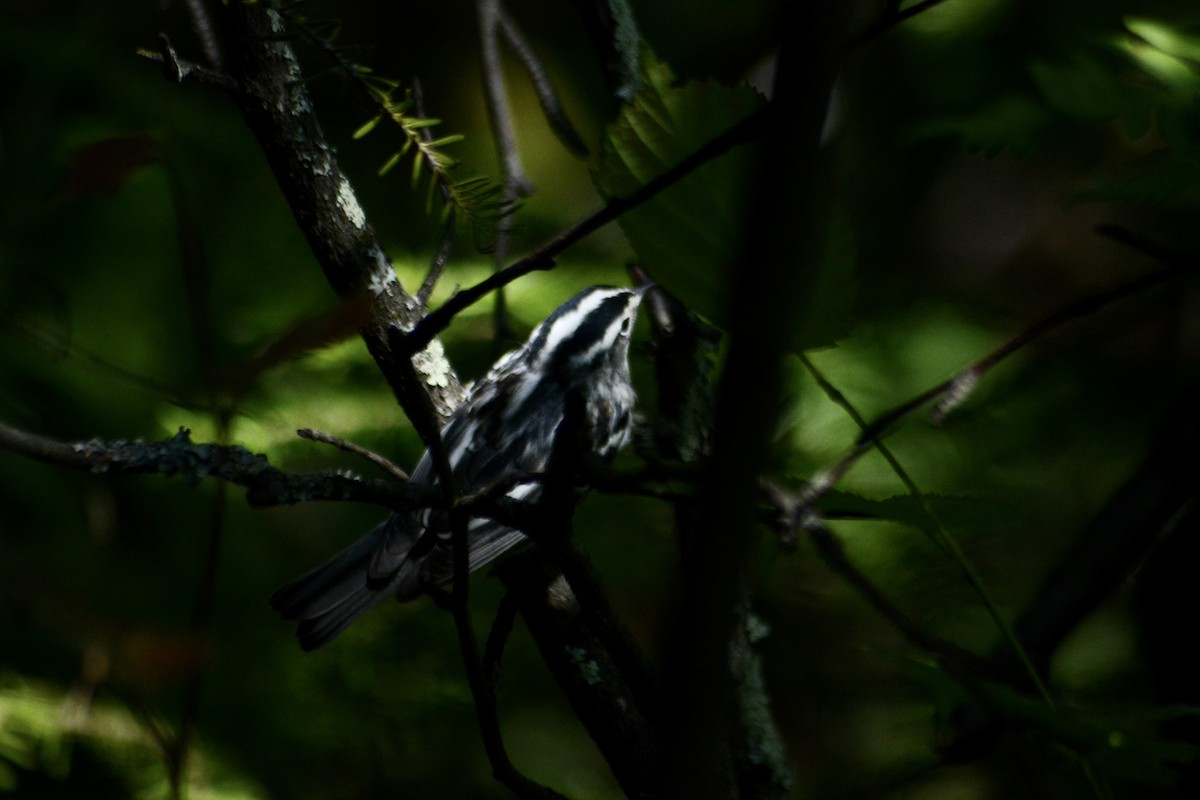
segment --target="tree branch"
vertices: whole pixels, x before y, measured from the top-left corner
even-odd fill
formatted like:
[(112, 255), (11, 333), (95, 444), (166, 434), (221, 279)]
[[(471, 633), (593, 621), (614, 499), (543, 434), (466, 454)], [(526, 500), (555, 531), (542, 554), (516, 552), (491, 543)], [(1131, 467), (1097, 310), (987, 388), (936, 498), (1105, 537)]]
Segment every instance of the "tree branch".
[(518, 597), (522, 616), (544, 660), (580, 721), (596, 743), (621, 787), (629, 797), (657, 797), (662, 788), (657, 735), (640, 711), (636, 692), (626, 681), (621, 667), (607, 648), (602, 645), (603, 637), (596, 627), (595, 616), (584, 612), (560, 571), (535, 552), (533, 558), (509, 561), (499, 567), (499, 574), (507, 589)]
[(364, 459), (401, 481), (408, 481), (409, 477), (407, 473), (388, 459), (347, 440), (312, 429), (300, 429), (295, 433), (302, 438), (331, 445), (343, 451)]
[(475, 6), (478, 20), (482, 59), (482, 72), (485, 103), (501, 168), (505, 190), (518, 197), (530, 195), (534, 190), (533, 184), (525, 174), (516, 143), (516, 133), (509, 107), (507, 91), (504, 81), (504, 73), (499, 50), (499, 32), (501, 21), (500, 0), (476, 0)]
[(300, 66), (287, 40), (283, 17), (267, 4), (231, 3), (220, 9), (230, 53), (230, 70), (242, 90), (236, 97), (243, 116), (263, 151), (307, 241), (330, 284), (341, 298), (353, 298), (367, 292), (372, 298), (369, 315), (360, 333), (403, 408), (414, 402), (411, 384), (402, 379), (399, 361), (413, 356), (421, 385), (430, 392), (439, 418), (446, 419), (461, 399), (461, 387), (439, 344), (430, 335), (421, 346), (398, 354), (390, 346), (389, 330), (395, 325), (410, 329), (423, 314), (422, 304), (404, 290), (323, 133), (304, 85)]
[(186, 0), (185, 4), (192, 19), (192, 27), (200, 42), (209, 64), (216, 70), (222, 70), (224, 60), (210, 16), (203, 0)]
[(173, 82), (182, 82), (189, 79), (233, 94), (239, 92), (240, 88), (235, 80), (219, 70), (178, 58), (169, 38), (164, 34), (159, 34), (159, 47), (157, 51), (142, 49), (137, 50), (138, 55), (161, 65), (167, 79)]
[(265, 456), (254, 454), (242, 447), (193, 443), (186, 428), (169, 439), (157, 441), (105, 441), (95, 439), (83, 442), (68, 443), (16, 429), (0, 421), (0, 447), (29, 458), (58, 467), (101, 474), (157, 474), (181, 477), (192, 485), (205, 478), (218, 478), (246, 488), (248, 500), (252, 506), (268, 507), (314, 501), (348, 501), (370, 503), (394, 510), (402, 510), (432, 504), (433, 494), (427, 487), (377, 480), (362, 480), (342, 474), (289, 474), (271, 466)]

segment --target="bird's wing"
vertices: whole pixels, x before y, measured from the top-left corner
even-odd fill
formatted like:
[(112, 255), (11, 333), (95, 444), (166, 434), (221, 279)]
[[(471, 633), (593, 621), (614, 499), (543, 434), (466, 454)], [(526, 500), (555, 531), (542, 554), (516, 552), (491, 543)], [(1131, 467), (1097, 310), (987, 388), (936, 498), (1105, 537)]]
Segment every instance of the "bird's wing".
[[(459, 490), (479, 490), (544, 470), (557, 422), (553, 413), (533, 416), (536, 423), (525, 428), (525, 436), (513, 438), (503, 425), (503, 409), (482, 407), (488, 403), (500, 403), (500, 396), (494, 393), (475, 396), (464, 410), (468, 412), (454, 417), (442, 432), (443, 443)], [(421, 571), (424, 581), (443, 582), (452, 576), (452, 536), (449, 515), (441, 510), (426, 509), (392, 516), (388, 521), (386, 538), (372, 560), (370, 573), (374, 578), (394, 575), (410, 560), (423, 560)], [(469, 560), (471, 571), (485, 565), (526, 538), (521, 532), (486, 518), (472, 518), (468, 524)], [(427, 451), (412, 474), (413, 483), (438, 484), (436, 470)], [(526, 481), (515, 484), (506, 494), (514, 499), (536, 500), (541, 484)], [(557, 411), (562, 405), (551, 400), (545, 407)]]
[[(468, 521), (468, 571), (472, 572), (491, 562), (526, 539), (525, 533), (493, 520), (477, 516)], [(440, 584), (450, 580), (454, 573), (452, 532), (448, 527), (425, 534), (424, 540), (435, 543), (420, 567), (421, 581), (426, 584)], [(541, 488), (538, 483), (526, 482), (515, 486), (506, 493), (508, 497), (519, 500), (536, 500)]]

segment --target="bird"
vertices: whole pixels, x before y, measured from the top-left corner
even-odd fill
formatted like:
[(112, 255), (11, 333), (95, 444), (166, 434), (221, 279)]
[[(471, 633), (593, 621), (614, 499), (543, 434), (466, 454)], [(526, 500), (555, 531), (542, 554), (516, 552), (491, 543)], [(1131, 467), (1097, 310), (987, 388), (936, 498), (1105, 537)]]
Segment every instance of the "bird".
[[(505, 495), (516, 500), (532, 502), (540, 497), (542, 484), (535, 476), (546, 471), (569, 397), (582, 398), (583, 423), (591, 451), (603, 459), (611, 459), (631, 439), (636, 398), (628, 363), (630, 339), (645, 288), (591, 286), (566, 301), (537, 326), (522, 345), (500, 357), (482, 378), (468, 386), (463, 400), (440, 432), (458, 492), (477, 492), (504, 483), (513, 483)], [(449, 515), (443, 510), (425, 508), (395, 512), (370, 532), (329, 561), (281, 587), (270, 597), (270, 606), (286, 621), (296, 622), (296, 638), (307, 652), (327, 644), (352, 622), (390, 596), (406, 603), (453, 579), (453, 561)], [(468, 519), (468, 567), (472, 572), (490, 563), (527, 539), (521, 531), (482, 516)], [(439, 485), (433, 457), (427, 449), (411, 475), (413, 484)]]

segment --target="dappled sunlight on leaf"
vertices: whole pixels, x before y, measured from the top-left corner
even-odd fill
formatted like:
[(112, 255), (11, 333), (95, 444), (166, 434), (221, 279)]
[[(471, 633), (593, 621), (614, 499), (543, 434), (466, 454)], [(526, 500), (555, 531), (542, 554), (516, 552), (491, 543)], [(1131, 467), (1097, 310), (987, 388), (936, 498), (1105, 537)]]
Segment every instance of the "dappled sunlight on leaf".
[[(998, 344), (999, 337), (981, 325), (938, 309), (921, 307), (882, 324), (864, 324), (834, 348), (810, 354), (811, 359), (868, 419), (947, 379)], [(858, 428), (844, 411), (827, 398), (800, 368), (795, 371), (795, 400), (784, 424), (794, 437), (788, 443), (810, 459), (829, 462), (841, 454), (857, 436)], [(856, 466), (847, 478), (847, 487), (859, 486), (859, 480), (881, 480), (894, 485), (895, 477), (886, 466), (872, 461)], [(913, 457), (938, 462), (940, 458), (931, 452)], [(929, 427), (919, 416), (909, 425)], [(941, 434), (929, 432), (935, 440)]]
[(1117, 39), (1117, 46), (1129, 54), (1138, 65), (1161, 83), (1179, 100), (1186, 100), (1193, 97), (1200, 88), (1200, 37), (1183, 34), (1169, 24), (1147, 18), (1125, 17), (1125, 26), (1134, 35)]

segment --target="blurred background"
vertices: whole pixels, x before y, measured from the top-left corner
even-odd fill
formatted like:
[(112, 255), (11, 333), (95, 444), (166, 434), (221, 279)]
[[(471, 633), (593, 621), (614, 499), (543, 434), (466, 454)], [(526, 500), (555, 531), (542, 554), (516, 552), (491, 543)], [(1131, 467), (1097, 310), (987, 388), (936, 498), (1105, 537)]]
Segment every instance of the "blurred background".
[[(237, 108), (217, 88), (169, 81), (138, 49), (156, 50), (164, 30), (182, 59), (205, 60), (185, 3), (162, 0), (0, 0), (0, 421), (62, 440), (164, 438), (186, 426), (196, 440), (238, 442), (291, 472), (370, 467), (293, 432), (316, 427), (413, 466), (422, 448), (357, 337), (292, 351), (267, 369), (257, 359), (287, 333), (338, 308)], [(99, 477), (58, 470), (0, 451), (0, 796), (171, 797), (173, 740), (186, 731), (190, 753), (182, 795), (193, 798), (507, 797), (489, 774), (449, 617), (426, 602), (379, 608), (321, 651), (304, 655), (265, 603), (275, 587), (326, 559), (376, 523), (383, 511), (341, 503), (253, 511), (238, 490), (157, 477)], [(868, 418), (938, 383), (1058, 309), (1164, 266), (1095, 230), (1117, 223), (1191, 259), (1200, 251), (1200, 11), (1193, 2), (948, 0), (846, 54), (826, 131), (827, 257), (818, 269), (821, 311), (796, 346)], [(800, 798), (1182, 797), (1196, 707), (1194, 524), (1182, 513), (1171, 527), (1145, 528), (1140, 560), (1057, 649), (1047, 677), (1060, 717), (1011, 701), (1024, 724), (990, 729), (985, 745), (948, 752), (967, 693), (880, 617), (804, 543), (792, 554), (765, 538), (755, 574), (766, 680)], [(1166, 482), (1195, 482), (1193, 387), (1200, 339), (1195, 281), (1180, 278), (1132, 295), (1055, 329), (993, 370), (941, 428), (917, 414), (887, 440), (1004, 615), (1015, 619), (1118, 489), (1145, 463), (1156, 436), (1182, 443), (1184, 455), (1160, 467)], [(646, 48), (636, 104), (622, 108), (574, 3), (506, 2), (543, 65), (589, 153), (572, 156), (547, 127), (529, 80), (507, 48), (504, 63), (520, 154), (535, 189), (512, 217), (512, 254), (526, 252), (761, 105), (781, 35), (784, 2), (629, 1)], [(630, 219), (600, 231), (506, 292), (516, 341), (560, 302), (591, 283), (624, 283), (632, 259), (717, 324), (736, 269), (749, 159), (790, 157), (737, 149)], [(345, 56), (420, 91), (436, 135), (466, 135), (446, 148), (462, 177), (500, 175), (484, 105), (474, 4), (311, 1), (291, 12), (313, 23), (336, 19)], [(922, 626), (981, 654), (1001, 646), (1001, 635), (953, 559), (933, 543), (908, 489), (884, 459), (872, 453), (850, 472), (829, 504), (835, 530), (861, 571)], [(401, 141), (387, 126), (353, 137), (376, 112), (312, 40), (295, 41), (322, 124), (406, 287), (418, 287), (440, 240), (438, 215), (410, 185), (408, 163), (377, 175)], [(531, 777), (578, 799), (622, 796), (519, 625), (505, 658), (499, 710), (513, 761)], [(669, 505), (594, 493), (581, 504), (576, 531), (628, 625), (654, 657), (676, 564)], [(787, 408), (777, 436), (777, 479), (795, 486), (847, 452), (858, 427), (820, 388), (797, 356), (789, 361)], [(496, 340), (489, 302), (462, 313), (443, 340), (462, 379), (477, 377), (511, 341)], [(434, 303), (492, 270), (487, 225), (462, 227)], [(480, 577), (473, 593), (477, 629), (487, 630), (499, 597), (498, 582)], [(639, 389), (652, 396), (648, 344), (632, 355)], [(861, 31), (891, 3), (861, 3), (852, 24)], [(1071, 753), (1099, 741), (1088, 766)], [(643, 135), (650, 118), (666, 135)]]

